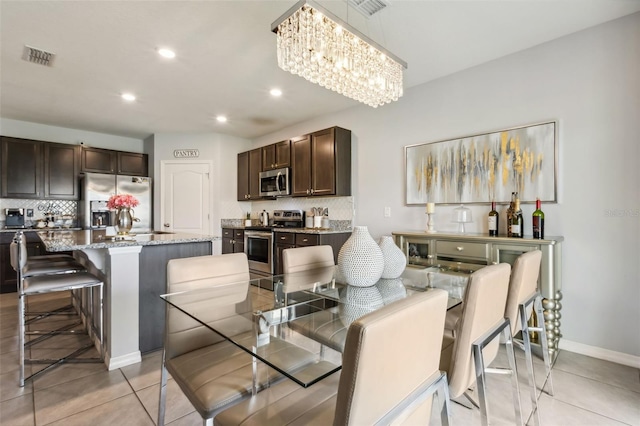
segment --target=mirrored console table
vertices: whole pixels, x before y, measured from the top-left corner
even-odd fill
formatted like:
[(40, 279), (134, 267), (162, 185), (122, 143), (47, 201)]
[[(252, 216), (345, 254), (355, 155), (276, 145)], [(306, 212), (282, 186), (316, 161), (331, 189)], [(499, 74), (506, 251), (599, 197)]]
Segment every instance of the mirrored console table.
[(457, 274), (468, 274), (487, 265), (506, 262), (513, 265), (518, 256), (528, 251), (539, 250), (543, 253), (538, 288), (543, 298), (544, 322), (549, 343), (549, 352), (553, 361), (557, 355), (558, 346), (561, 336), (561, 302), (562, 296), (561, 273), (561, 253), (563, 237), (548, 237), (544, 239), (497, 237), (491, 237), (485, 234), (451, 234), (429, 233), (422, 231), (397, 231), (392, 233), (398, 246), (402, 249), (406, 256), (408, 266), (419, 267), (439, 266)]

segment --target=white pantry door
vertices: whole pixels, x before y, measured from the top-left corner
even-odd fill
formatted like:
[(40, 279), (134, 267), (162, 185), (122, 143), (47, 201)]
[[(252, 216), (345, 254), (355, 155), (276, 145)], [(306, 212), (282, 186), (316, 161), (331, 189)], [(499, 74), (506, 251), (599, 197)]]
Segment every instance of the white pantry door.
[(162, 189), (161, 208), (162, 215), (161, 221), (163, 231), (192, 233), (210, 235), (211, 207), (210, 189), (211, 163), (184, 161), (161, 162)]

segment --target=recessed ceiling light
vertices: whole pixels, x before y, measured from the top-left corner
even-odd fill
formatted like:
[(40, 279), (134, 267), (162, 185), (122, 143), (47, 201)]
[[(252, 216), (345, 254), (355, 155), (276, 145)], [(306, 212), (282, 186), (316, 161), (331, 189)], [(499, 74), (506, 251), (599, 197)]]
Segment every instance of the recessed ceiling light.
[(217, 121), (222, 123), (227, 122), (227, 117), (222, 115), (218, 115), (216, 118)]
[(165, 48), (161, 48), (159, 49), (158, 50), (158, 54), (165, 58), (166, 58), (170, 59), (175, 58), (176, 55), (175, 52), (169, 49)]
[(136, 96), (130, 93), (124, 93), (121, 95), (122, 99), (123, 99), (127, 101), (132, 102), (136, 100)]
[(281, 90), (277, 88), (274, 88), (270, 90), (270, 94), (275, 97), (280, 97), (282, 95), (282, 91)]

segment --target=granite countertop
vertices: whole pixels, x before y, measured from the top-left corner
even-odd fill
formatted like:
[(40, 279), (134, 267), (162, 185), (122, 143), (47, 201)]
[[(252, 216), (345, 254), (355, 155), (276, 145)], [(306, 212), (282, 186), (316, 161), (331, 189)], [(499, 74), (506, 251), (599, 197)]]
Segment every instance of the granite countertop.
[(215, 236), (181, 233), (158, 233), (132, 234), (123, 239), (112, 239), (111, 236), (106, 236), (104, 231), (77, 230), (73, 231), (48, 231), (46, 230), (37, 232), (47, 251), (55, 252), (60, 251), (67, 251), (89, 249), (101, 249), (131, 246), (140, 246), (216, 241), (222, 237)]
[[(315, 228), (279, 228), (268, 228), (269, 230), (273, 229), (273, 232), (299, 233), (316, 234), (328, 234), (347, 233), (351, 233), (353, 229), (337, 229)], [(243, 226), (222, 226), (222, 228), (227, 229), (232, 229), (243, 230), (246, 228)], [(254, 226), (252, 230), (256, 230)]]
[(313, 228), (275, 228), (274, 232), (300, 233), (315, 234), (331, 234), (346, 233), (350, 233), (353, 231), (350, 229), (335, 229)]
[(78, 227), (65, 228), (61, 227), (47, 228), (48, 227), (42, 228), (33, 227), (19, 228), (4, 228), (4, 227), (0, 229), (0, 233), (14, 233), (18, 231), (28, 232), (45, 231), (62, 232), (82, 230), (82, 228)]

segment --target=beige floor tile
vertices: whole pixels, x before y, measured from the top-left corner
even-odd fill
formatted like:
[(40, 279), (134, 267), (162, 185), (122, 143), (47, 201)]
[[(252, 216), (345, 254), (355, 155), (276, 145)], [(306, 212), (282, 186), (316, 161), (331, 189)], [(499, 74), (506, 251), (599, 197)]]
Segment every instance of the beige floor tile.
[(177, 419), (167, 424), (167, 426), (200, 426), (203, 424), (203, 420), (201, 416), (195, 411), (187, 415)]
[(49, 424), (49, 426), (112, 426), (116, 425), (131, 426), (153, 426), (154, 422), (145, 410), (138, 399), (134, 394), (130, 394), (70, 416)]
[(133, 392), (123, 375), (118, 369), (113, 371), (100, 373), (88, 376), (41, 390), (35, 389), (34, 396), (37, 424), (47, 424), (108, 402)]
[(14, 426), (33, 426), (35, 423), (34, 414), (33, 399), (31, 394), (30, 394), (0, 402), (0, 424)]
[(565, 351), (561, 351), (554, 366), (554, 370), (559, 370), (596, 380), (615, 386), (634, 391), (640, 393), (640, 369), (631, 367), (602, 360), (575, 353)]
[(17, 369), (15, 371), (8, 373), (0, 375), (0, 401), (4, 401), (24, 395), (31, 394), (33, 390), (32, 384), (29, 382), (25, 383), (25, 387), (20, 387), (18, 383), (19, 381), (19, 373)]
[[(187, 415), (195, 411), (193, 406), (183, 393), (174, 380), (168, 380), (167, 385), (165, 423), (169, 423), (177, 419)], [(159, 403), (159, 384), (142, 389), (136, 393), (146, 410), (151, 416), (156, 423)]]
[[(539, 405), (541, 425), (546, 426), (583, 426), (587, 425), (610, 426), (621, 426), (625, 424), (584, 409), (568, 404), (545, 394), (542, 394), (539, 400)], [(532, 425), (534, 424), (531, 420), (528, 424)]]
[(159, 384), (161, 376), (160, 372), (162, 355), (162, 351), (155, 351), (155, 352), (142, 356), (142, 362), (121, 368), (122, 372), (125, 376), (134, 390), (137, 391), (147, 387)]
[[(105, 363), (69, 363), (67, 364), (63, 364), (51, 369), (34, 379), (34, 386), (36, 390), (43, 390), (49, 387), (56, 386), (78, 379), (96, 374), (108, 372)], [(33, 365), (35, 369), (42, 368), (38, 365)]]
[(7, 352), (0, 355), (0, 374), (4, 375), (4, 374), (18, 371), (19, 367), (19, 352), (17, 348), (12, 351)]
[(8, 353), (9, 352), (16, 351), (18, 347), (18, 343), (19, 339), (17, 334), (13, 336), (1, 337), (0, 340), (0, 354)]
[(632, 425), (640, 425), (640, 394), (624, 389), (555, 369), (553, 373), (554, 389), (554, 399), (597, 413), (606, 417)]

